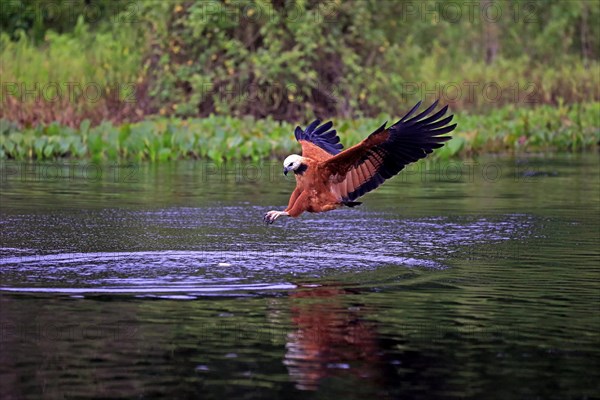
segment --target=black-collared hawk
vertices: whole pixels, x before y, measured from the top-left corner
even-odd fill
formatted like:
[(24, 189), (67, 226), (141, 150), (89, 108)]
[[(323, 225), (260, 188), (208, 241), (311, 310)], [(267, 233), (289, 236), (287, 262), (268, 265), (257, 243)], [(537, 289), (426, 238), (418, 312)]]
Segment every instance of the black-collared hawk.
[(298, 126), (295, 131), (295, 136), (302, 148), (302, 155), (290, 155), (283, 161), (284, 175), (293, 170), (296, 180), (296, 187), (291, 196), (287, 208), (283, 211), (270, 211), (264, 215), (264, 221), (271, 224), (280, 216), (297, 217), (304, 212), (325, 212), (345, 206), (352, 207), (361, 204), (355, 200), (378, 187), (386, 180), (397, 174), (408, 164), (425, 157), (452, 137), (440, 136), (452, 131), (457, 124), (447, 125), (452, 121), (453, 115), (443, 118), (447, 110), (447, 105), (429, 117), (437, 105), (438, 100), (424, 111), (413, 117), (422, 102), (417, 103), (407, 114), (387, 129), (385, 123), (357, 145), (344, 150), (336, 131), (331, 129), (333, 125), (331, 121), (321, 125), (319, 120), (312, 122), (304, 131)]

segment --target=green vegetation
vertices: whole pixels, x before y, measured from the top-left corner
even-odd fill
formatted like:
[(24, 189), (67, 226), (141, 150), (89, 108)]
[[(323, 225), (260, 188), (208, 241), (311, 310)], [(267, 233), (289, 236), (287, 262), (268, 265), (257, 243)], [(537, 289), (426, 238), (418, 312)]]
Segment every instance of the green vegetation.
[(201, 1), (190, 5), (167, 3), (146, 10), (155, 22), (151, 34), (158, 46), (153, 68), (152, 91), (165, 111), (182, 117), (207, 116), (213, 113), (237, 116), (250, 115), (286, 120), (309, 119), (313, 116), (370, 117), (380, 113), (393, 114), (401, 106), (408, 107), (429, 94), (452, 103), (454, 109), (485, 112), (506, 104), (558, 104), (560, 100), (570, 103), (600, 100), (599, 28), (586, 22), (600, 19), (600, 3), (573, 1), (460, 2), (428, 1), (360, 1), (319, 2), (284, 1), (280, 2), (224, 1), (214, 8)]
[(143, 103), (137, 102), (135, 98), (145, 91), (144, 70), (141, 66), (142, 56), (131, 41), (131, 29), (114, 32), (91, 32), (80, 16), (72, 33), (60, 35), (52, 31), (46, 32), (43, 44), (39, 47), (20, 30), (17, 40), (11, 40), (7, 34), (0, 35), (0, 46), (2, 50), (0, 72), (2, 79), (2, 90), (1, 97), (3, 117), (27, 126), (43, 123), (57, 122), (70, 126), (78, 126), (84, 117), (96, 124), (108, 119), (117, 122), (142, 116)]
[(599, 121), (595, 116), (600, 100), (600, 25), (600, 2), (548, 0), (543, 2), (482, 0), (478, 2), (404, 1), (220, 0), (195, 2), (121, 1), (95, 0), (79, 3), (50, 0), (9, 1), (2, 9), (0, 35), (0, 95), (2, 128), (0, 157), (20, 158), (84, 157), (162, 160), (186, 157), (204, 157), (212, 159), (262, 158), (294, 150), (292, 127), (316, 118), (334, 119), (346, 143), (355, 143), (383, 119), (393, 120), (419, 100), (439, 99), (457, 113), (460, 122), (455, 138), (442, 152), (442, 156), (475, 152), (517, 150), (573, 150), (592, 147), (598, 140)]
[[(215, 116), (201, 119), (187, 119), (160, 117), (134, 123), (125, 123), (117, 127), (108, 121), (92, 128), (87, 120), (77, 129), (61, 126), (55, 123), (23, 130), (4, 121), (0, 128), (0, 158), (23, 159), (50, 159), (62, 157), (86, 158), (90, 157), (96, 160), (129, 159), (135, 160), (164, 161), (192, 157), (223, 161), (245, 159), (258, 160), (298, 152), (299, 147), (293, 136), (294, 125), (270, 119), (236, 118), (224, 116)], [(461, 113), (454, 118), (460, 123), (453, 140), (433, 154), (446, 158), (451, 156), (487, 152), (513, 152), (563, 150), (573, 151), (593, 148), (600, 140), (600, 130), (598, 126), (600, 103), (591, 103), (584, 106), (543, 106), (533, 109), (506, 107), (484, 116)], [(384, 117), (378, 119), (335, 120), (335, 125), (346, 147), (355, 144), (381, 124)]]

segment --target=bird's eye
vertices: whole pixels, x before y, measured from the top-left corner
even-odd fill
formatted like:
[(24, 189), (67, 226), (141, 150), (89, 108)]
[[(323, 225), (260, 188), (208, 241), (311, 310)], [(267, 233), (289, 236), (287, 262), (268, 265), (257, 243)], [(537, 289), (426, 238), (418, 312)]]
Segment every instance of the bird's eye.
[(291, 167), (293, 164), (294, 163), (289, 163), (288, 167)]

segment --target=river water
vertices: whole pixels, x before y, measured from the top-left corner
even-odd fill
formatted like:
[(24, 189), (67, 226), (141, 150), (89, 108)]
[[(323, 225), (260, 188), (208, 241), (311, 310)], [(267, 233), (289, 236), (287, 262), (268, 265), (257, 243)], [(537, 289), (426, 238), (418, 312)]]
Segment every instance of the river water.
[(261, 221), (265, 211), (285, 208), (294, 180), (281, 174), (280, 162), (255, 164), (248, 162), (224, 165), (186, 161), (163, 164), (101, 164), (73, 160), (46, 164), (1, 162), (0, 227), (0, 399), (71, 398), (272, 398), (549, 399), (588, 399), (600, 397), (600, 164), (598, 154), (576, 155), (529, 155), (525, 157), (492, 157), (416, 164), (364, 198), (362, 207), (278, 220), (268, 227)]

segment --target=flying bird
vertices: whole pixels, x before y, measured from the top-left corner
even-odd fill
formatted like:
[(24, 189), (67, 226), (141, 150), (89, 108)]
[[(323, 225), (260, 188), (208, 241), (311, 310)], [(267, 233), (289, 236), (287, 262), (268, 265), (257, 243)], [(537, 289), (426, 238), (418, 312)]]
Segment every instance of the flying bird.
[(302, 148), (302, 155), (291, 154), (283, 162), (284, 174), (295, 173), (296, 186), (284, 211), (270, 211), (265, 214), (264, 221), (270, 225), (281, 216), (297, 217), (304, 212), (324, 212), (346, 206), (353, 207), (362, 204), (355, 200), (378, 187), (386, 180), (397, 174), (408, 164), (423, 158), (450, 140), (452, 136), (440, 136), (453, 131), (457, 124), (447, 125), (452, 121), (453, 115), (443, 118), (449, 106), (444, 107), (429, 117), (439, 101), (435, 101), (429, 108), (413, 117), (422, 102), (417, 103), (407, 114), (394, 124), (386, 129), (386, 122), (358, 144), (342, 151), (343, 147), (331, 121), (323, 124), (318, 120), (311, 123), (304, 131), (298, 126), (295, 130), (295, 136)]

